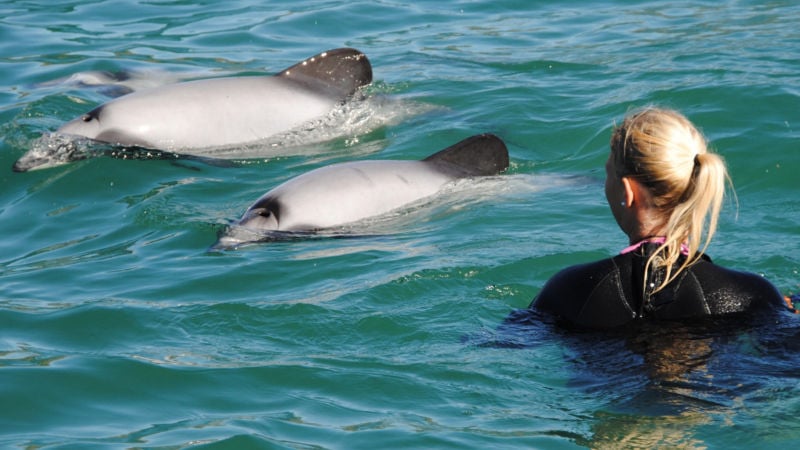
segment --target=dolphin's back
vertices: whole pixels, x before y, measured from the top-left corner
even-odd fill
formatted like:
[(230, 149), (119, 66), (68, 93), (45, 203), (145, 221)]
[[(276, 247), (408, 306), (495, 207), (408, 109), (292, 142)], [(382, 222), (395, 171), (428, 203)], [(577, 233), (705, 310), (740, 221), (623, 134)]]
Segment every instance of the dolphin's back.
[[(438, 168), (417, 160), (367, 160), (342, 163), (322, 167), (295, 177), (269, 191), (251, 206), (248, 211), (268, 209), (277, 217), (278, 231), (312, 231), (334, 227), (383, 214), (434, 194), (454, 178), (451, 173), (442, 171)], [(252, 215), (245, 212), (245, 217)]]
[(456, 177), (489, 176), (498, 174), (506, 170), (509, 166), (509, 157), (506, 145), (499, 137), (488, 133), (469, 137), (422, 160), (432, 164)]

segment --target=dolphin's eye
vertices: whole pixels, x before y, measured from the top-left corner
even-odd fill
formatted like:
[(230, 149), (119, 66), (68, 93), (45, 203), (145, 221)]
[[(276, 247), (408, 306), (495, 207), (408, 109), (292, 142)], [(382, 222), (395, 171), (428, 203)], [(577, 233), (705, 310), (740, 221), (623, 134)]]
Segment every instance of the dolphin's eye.
[(280, 202), (270, 198), (266, 198), (258, 201), (248, 209), (246, 215), (250, 218), (257, 218), (268, 221), (270, 223), (274, 221), (276, 223), (280, 221), (281, 213), (282, 208)]
[(89, 114), (84, 114), (81, 118), (82, 121), (85, 122), (89, 122), (92, 120), (92, 116)]

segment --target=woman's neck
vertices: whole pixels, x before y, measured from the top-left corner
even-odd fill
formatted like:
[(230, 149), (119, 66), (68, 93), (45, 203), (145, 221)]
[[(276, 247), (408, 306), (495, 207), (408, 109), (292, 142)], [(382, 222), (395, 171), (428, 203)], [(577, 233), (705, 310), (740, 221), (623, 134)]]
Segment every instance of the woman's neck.
[(634, 244), (646, 239), (659, 236), (664, 236), (666, 231), (666, 225), (661, 217), (657, 215), (652, 208), (644, 207), (634, 207), (634, 219), (632, 228), (628, 234), (630, 244)]

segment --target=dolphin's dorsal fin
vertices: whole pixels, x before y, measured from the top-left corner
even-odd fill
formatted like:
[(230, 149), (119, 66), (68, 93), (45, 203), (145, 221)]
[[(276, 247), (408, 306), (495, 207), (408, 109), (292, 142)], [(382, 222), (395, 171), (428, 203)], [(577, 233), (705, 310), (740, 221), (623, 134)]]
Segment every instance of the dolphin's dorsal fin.
[(426, 158), (422, 161), (430, 162), (449, 172), (462, 177), (496, 175), (506, 170), (509, 165), (509, 159), (507, 147), (500, 138), (492, 134), (481, 134), (469, 137)]
[(277, 74), (276, 76), (286, 79), (323, 94), (343, 99), (350, 96), (358, 89), (371, 83), (372, 79), (372, 70), (371, 65), (366, 55), (356, 49), (348, 48), (338, 48), (321, 53), (294, 65)]

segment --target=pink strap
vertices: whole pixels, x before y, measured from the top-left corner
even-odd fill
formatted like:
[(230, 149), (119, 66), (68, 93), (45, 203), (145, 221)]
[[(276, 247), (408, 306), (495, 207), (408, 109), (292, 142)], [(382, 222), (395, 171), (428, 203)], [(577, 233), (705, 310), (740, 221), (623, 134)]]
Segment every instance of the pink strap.
[[(619, 254), (626, 254), (634, 251), (638, 249), (642, 246), (647, 243), (658, 244), (660, 245), (666, 243), (666, 237), (662, 236), (657, 237), (647, 238), (643, 240), (629, 246), (623, 249)], [(685, 244), (681, 244), (681, 253), (685, 255), (689, 255), (689, 247)]]

